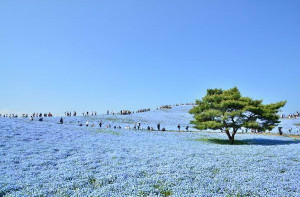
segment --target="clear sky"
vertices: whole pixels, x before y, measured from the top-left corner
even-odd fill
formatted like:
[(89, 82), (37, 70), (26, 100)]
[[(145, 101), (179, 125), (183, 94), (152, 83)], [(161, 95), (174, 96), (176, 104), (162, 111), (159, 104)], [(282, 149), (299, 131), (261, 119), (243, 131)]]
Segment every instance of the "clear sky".
[(0, 0), (0, 111), (19, 112), (46, 112), (61, 113), (67, 110), (87, 111), (96, 110), (103, 113), (108, 109), (136, 109), (171, 104), (190, 102), (203, 97), (207, 88), (230, 88), (237, 85), (243, 95), (261, 99), (267, 103), (287, 99), (286, 112), (293, 112), (300, 109), (300, 0), (251, 0), (245, 1), (203, 0), (159, 0), (81, 0), (52, 0), (46, 1), (34, 0)]

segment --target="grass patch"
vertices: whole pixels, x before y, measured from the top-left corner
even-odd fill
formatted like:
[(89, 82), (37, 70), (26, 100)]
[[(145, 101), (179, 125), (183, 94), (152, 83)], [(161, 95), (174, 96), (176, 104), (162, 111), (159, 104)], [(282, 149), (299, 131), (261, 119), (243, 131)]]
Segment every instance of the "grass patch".
[(120, 133), (112, 130), (101, 129), (97, 129), (96, 132), (101, 133), (105, 133), (120, 136), (118, 135), (122, 135)]
[(280, 173), (285, 173), (286, 171), (287, 170), (284, 169), (280, 170)]
[(293, 124), (296, 126), (300, 126), (300, 123), (295, 123), (297, 124)]
[(116, 122), (120, 120), (119, 118), (113, 117), (108, 117), (104, 119), (107, 121)]
[(219, 173), (220, 171), (220, 169), (218, 168), (214, 168), (211, 172), (215, 175)]
[(88, 176), (88, 183), (92, 185), (95, 185), (96, 181), (97, 181), (95, 177), (94, 176), (90, 176), (89, 178)]
[(247, 145), (248, 143), (242, 140), (236, 140), (235, 139), (234, 144), (230, 144), (232, 143), (227, 139), (210, 138), (209, 138), (198, 138), (200, 139), (196, 139), (196, 141), (201, 141), (215, 144), (224, 145)]
[(167, 197), (172, 195), (172, 191), (168, 189), (167, 189), (164, 187), (160, 185), (154, 185), (153, 187), (154, 189), (159, 191), (160, 192), (156, 195), (164, 196), (162, 197)]

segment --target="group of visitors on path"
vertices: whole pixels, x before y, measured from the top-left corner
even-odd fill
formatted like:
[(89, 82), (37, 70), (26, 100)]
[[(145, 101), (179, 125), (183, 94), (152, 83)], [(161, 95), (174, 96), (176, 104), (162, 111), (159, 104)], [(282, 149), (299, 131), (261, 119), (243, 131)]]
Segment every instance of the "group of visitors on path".
[(287, 116), (284, 114), (281, 115), (281, 118), (286, 118), (290, 119), (295, 118), (295, 119), (299, 117), (300, 117), (300, 113), (298, 110), (296, 113), (290, 114)]
[[(119, 125), (118, 126), (116, 125), (113, 126), (109, 123), (105, 125), (104, 124), (101, 120), (98, 125), (99, 125), (100, 128), (110, 128), (119, 129), (123, 128)], [(147, 125), (146, 130), (150, 131), (167, 131), (166, 128), (162, 127), (161, 129), (161, 125), (159, 122), (157, 125), (157, 130), (156, 130), (152, 127), (148, 126)], [(86, 124), (78, 122), (78, 126), (95, 127), (95, 125), (94, 123), (90, 123), (88, 119), (85, 123)], [(135, 124), (134, 125), (132, 128), (134, 130), (145, 130), (141, 127), (141, 123), (139, 122)], [(59, 124), (63, 124), (64, 122), (63, 118), (61, 116), (59, 123)], [(181, 132), (181, 126), (179, 123), (177, 127), (179, 132), (180, 130)], [(188, 124), (185, 128), (186, 131), (189, 131), (189, 126)], [(131, 129), (131, 127), (129, 126), (125, 126), (124, 129)], [(39, 120), (42, 121), (44, 120)]]

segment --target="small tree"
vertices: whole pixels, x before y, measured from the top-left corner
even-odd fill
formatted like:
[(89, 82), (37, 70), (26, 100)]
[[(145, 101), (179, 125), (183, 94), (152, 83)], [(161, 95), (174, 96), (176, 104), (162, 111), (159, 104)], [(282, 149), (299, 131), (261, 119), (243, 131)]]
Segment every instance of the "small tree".
[(196, 100), (196, 106), (191, 109), (190, 113), (194, 115), (194, 120), (190, 122), (195, 125), (195, 128), (202, 130), (210, 129), (215, 130), (220, 130), (226, 133), (231, 143), (233, 144), (235, 135), (239, 129), (243, 128), (248, 129), (253, 129), (261, 131), (271, 130), (280, 123), (278, 113), (280, 108), (286, 104), (286, 101), (285, 101), (264, 105), (262, 100), (255, 100), (249, 97), (242, 97), (240, 92), (237, 87), (228, 90), (216, 89), (207, 89), (207, 95), (202, 98), (202, 100)]

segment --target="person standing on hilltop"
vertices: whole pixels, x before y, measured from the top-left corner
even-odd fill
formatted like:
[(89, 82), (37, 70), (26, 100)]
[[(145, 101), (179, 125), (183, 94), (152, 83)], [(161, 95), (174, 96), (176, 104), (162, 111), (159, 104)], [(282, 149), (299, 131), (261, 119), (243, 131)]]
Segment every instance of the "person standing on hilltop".
[(180, 132), (180, 127), (181, 127), (179, 123), (177, 127)]
[(157, 126), (158, 131), (160, 131), (160, 123), (158, 123)]
[(61, 116), (60, 123), (61, 124), (63, 124), (63, 118)]

